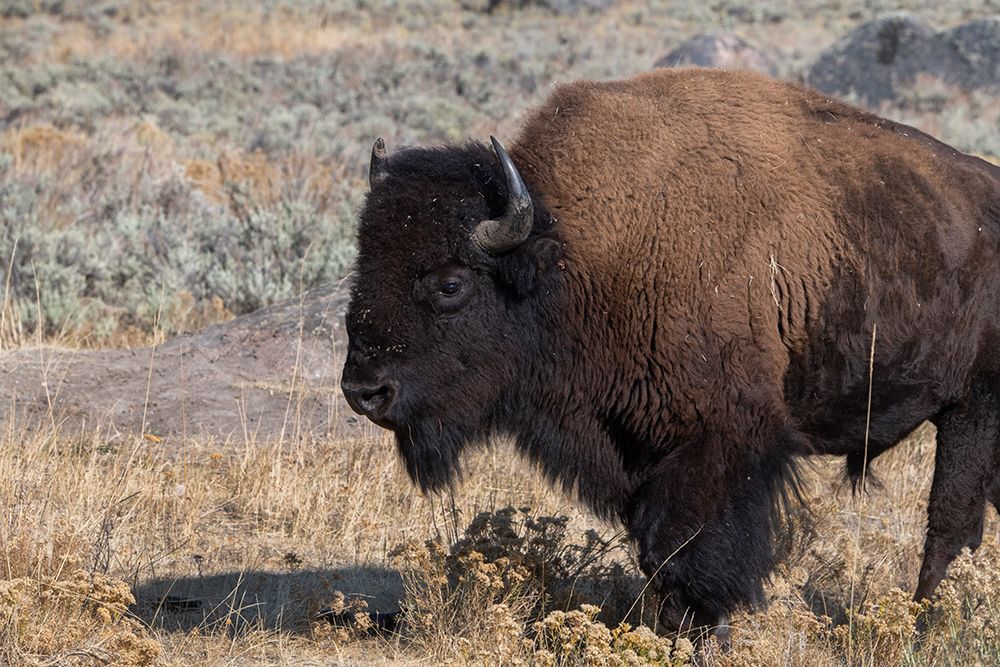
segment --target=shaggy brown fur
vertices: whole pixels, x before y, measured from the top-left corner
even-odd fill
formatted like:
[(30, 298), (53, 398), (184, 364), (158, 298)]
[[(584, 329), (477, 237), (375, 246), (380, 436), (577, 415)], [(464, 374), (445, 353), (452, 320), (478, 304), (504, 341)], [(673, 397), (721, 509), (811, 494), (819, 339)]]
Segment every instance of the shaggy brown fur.
[[(496, 157), (483, 146), (404, 150), (390, 156), (361, 216), (357, 281), (348, 320), (351, 344), (344, 389), (391, 386), (391, 403), (376, 419), (396, 432), (411, 473), (428, 490), (447, 484), (463, 445), (496, 433), (510, 433), (552, 478), (577, 491), (598, 513), (624, 521), (639, 547), (642, 566), (664, 598), (663, 619), (669, 625), (717, 625), (735, 604), (761, 602), (761, 583), (771, 569), (772, 508), (788, 482), (794, 456), (818, 452), (845, 456), (851, 476), (928, 418), (939, 427), (939, 441), (925, 556), (917, 596), (930, 595), (961, 546), (979, 544), (985, 500), (1000, 500), (1000, 170), (908, 127), (889, 122), (803, 88), (750, 73), (691, 69), (659, 70), (619, 82), (565, 84), (531, 115), (510, 153), (534, 200), (534, 229), (522, 246), (496, 257), (469, 246), (468, 236), (477, 221), (503, 212), (506, 191)], [(457, 301), (435, 290), (451, 281), (460, 285)], [(869, 362), (875, 336), (868, 444)]]

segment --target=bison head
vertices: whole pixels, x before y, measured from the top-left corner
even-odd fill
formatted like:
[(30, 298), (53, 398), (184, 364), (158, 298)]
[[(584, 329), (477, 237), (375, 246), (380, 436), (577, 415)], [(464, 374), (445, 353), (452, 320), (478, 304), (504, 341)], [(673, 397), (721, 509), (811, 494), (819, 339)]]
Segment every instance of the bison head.
[(467, 443), (483, 440), (492, 433), (510, 428), (502, 416), (515, 414), (523, 399), (516, 384), (526, 358), (537, 358), (537, 299), (546, 276), (562, 251), (542, 204), (533, 198), (510, 157), (494, 138), (492, 150), (481, 144), (435, 149), (406, 149), (387, 157), (381, 139), (374, 146), (370, 171), (371, 190), (360, 214), (357, 259), (347, 321), (349, 348), (341, 386), (352, 409), (393, 432), (411, 477), (426, 491), (443, 487), (459, 467), (459, 454)]

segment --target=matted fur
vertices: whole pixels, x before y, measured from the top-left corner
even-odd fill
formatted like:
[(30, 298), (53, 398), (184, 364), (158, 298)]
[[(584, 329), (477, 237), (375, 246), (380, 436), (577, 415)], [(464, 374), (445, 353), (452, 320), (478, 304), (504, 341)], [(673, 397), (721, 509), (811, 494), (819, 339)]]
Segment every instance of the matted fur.
[[(787, 484), (795, 457), (816, 452), (846, 456), (851, 475), (929, 418), (939, 426), (939, 449), (919, 596), (929, 595), (962, 545), (978, 545), (985, 500), (1000, 497), (997, 374), (1000, 369), (1000, 169), (958, 152), (911, 128), (878, 118), (804, 88), (746, 72), (689, 69), (653, 71), (624, 81), (564, 84), (531, 114), (509, 152), (533, 196), (534, 228), (521, 247), (494, 257), (468, 243), (476, 222), (504, 212), (504, 178), (493, 151), (481, 144), (391, 153), (361, 213), (357, 269), (348, 325), (351, 341), (344, 381), (399, 383), (390, 409), (378, 422), (394, 430), (408, 470), (425, 491), (445, 487), (459, 468), (461, 449), (496, 434), (509, 434), (544, 471), (603, 516), (624, 522), (639, 547), (641, 564), (664, 599), (664, 623), (715, 625), (736, 605), (760, 603), (762, 583), (772, 568), (773, 505)], [(439, 285), (449, 279), (462, 284), (458, 297), (441, 297)], [(868, 394), (870, 361), (873, 365), (870, 425)]]

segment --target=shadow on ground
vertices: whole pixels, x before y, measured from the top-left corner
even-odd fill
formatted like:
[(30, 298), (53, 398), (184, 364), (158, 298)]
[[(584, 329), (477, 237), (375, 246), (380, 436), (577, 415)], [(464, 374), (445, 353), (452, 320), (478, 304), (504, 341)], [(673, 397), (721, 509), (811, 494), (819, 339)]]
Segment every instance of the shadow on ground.
[(302, 633), (308, 632), (312, 620), (332, 603), (339, 591), (349, 598), (364, 598), (371, 612), (396, 612), (403, 597), (403, 584), (398, 571), (377, 567), (291, 569), (285, 572), (267, 571), (248, 571), (196, 576), (158, 578), (141, 583), (134, 590), (136, 601), (132, 611), (139, 618), (151, 626), (171, 631), (189, 632), (197, 628), (202, 631), (221, 629), (235, 633), (257, 630)]
[[(378, 567), (296, 569), (282, 572), (254, 570), (198, 576), (164, 577), (145, 581), (134, 588), (136, 602), (132, 609), (136, 617), (152, 627), (172, 632), (221, 631), (236, 635), (257, 630), (308, 634), (312, 620), (325, 620), (336, 625), (352, 625), (353, 613), (331, 613), (331, 606), (341, 592), (347, 599), (360, 598), (366, 600), (375, 632), (392, 631), (405, 617), (398, 615), (405, 592), (399, 571)], [(574, 607), (584, 602), (602, 607), (601, 621), (616, 625), (627, 618), (635, 623), (655, 624), (655, 601), (642, 595), (644, 579), (638, 576), (620, 578), (582, 578), (575, 583)]]

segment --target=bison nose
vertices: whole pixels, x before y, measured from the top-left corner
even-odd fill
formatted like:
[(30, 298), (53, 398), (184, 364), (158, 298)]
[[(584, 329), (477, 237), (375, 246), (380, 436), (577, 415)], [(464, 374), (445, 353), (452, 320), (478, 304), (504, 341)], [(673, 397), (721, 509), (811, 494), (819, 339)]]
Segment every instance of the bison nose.
[(371, 382), (356, 382), (344, 379), (342, 383), (342, 390), (350, 406), (358, 413), (368, 417), (378, 424), (393, 403), (398, 392), (398, 384), (391, 380)]

